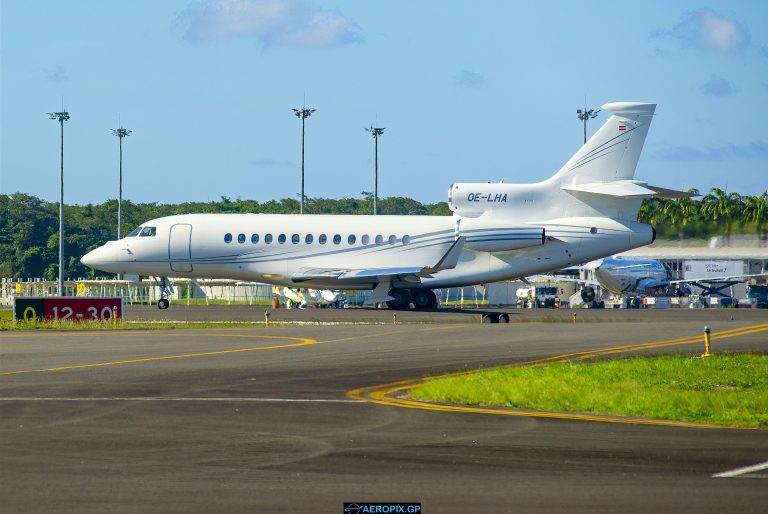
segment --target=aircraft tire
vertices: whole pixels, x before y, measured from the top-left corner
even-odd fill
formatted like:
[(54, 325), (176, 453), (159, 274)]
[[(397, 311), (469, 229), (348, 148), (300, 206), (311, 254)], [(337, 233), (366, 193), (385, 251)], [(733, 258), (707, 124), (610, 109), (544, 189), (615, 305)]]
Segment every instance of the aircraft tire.
[(501, 313), (500, 315), (499, 313), (498, 322), (501, 323), (509, 323), (510, 319), (509, 314), (505, 313)]
[(170, 304), (170, 303), (167, 299), (163, 298), (157, 301), (157, 307), (162, 310), (167, 309), (169, 308)]
[(393, 299), (386, 302), (389, 309), (396, 310), (404, 310), (408, 309), (411, 302), (411, 297), (408, 291), (403, 289), (393, 289), (389, 291), (389, 296), (393, 297)]
[(437, 300), (435, 293), (429, 289), (421, 289), (413, 292), (411, 296), (415, 309), (420, 310), (432, 309), (436, 306)]

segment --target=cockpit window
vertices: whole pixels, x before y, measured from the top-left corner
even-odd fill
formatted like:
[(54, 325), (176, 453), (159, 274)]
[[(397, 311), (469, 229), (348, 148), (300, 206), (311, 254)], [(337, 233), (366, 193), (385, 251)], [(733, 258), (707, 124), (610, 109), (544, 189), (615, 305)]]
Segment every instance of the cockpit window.
[(138, 235), (141, 232), (142, 228), (143, 227), (139, 226), (129, 233), (126, 237), (134, 237)]
[(151, 227), (147, 226), (142, 229), (139, 237), (154, 237), (156, 234), (156, 227)]

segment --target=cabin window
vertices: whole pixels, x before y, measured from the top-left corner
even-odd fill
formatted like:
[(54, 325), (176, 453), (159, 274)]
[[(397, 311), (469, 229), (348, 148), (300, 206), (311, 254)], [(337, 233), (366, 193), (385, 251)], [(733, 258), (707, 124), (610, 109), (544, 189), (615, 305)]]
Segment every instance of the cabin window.
[(391, 245), (395, 244), (397, 240), (397, 237), (394, 235), (390, 235), (388, 239), (388, 243)]
[(285, 234), (279, 234), (278, 238), (278, 242), (279, 244), (283, 244), (285, 243), (287, 238)]
[(253, 244), (257, 244), (259, 240), (259, 235), (257, 234), (252, 234), (251, 239), (251, 243)]
[(129, 233), (126, 237), (134, 237), (138, 235), (141, 232), (142, 228), (143, 227), (139, 226)]
[(379, 234), (380, 235), (376, 235), (375, 239), (375, 243), (378, 245), (381, 245), (383, 242), (383, 236)]
[(232, 234), (230, 233), (226, 233), (224, 237), (224, 242), (227, 243), (231, 243), (232, 241)]
[(356, 241), (356, 237), (354, 234), (350, 234), (348, 237), (348, 244), (350, 245), (354, 245)]
[(292, 240), (292, 244), (297, 244), (300, 242), (300, 238), (299, 234), (293, 234), (292, 237), (291, 242)]
[(246, 238), (245, 234), (242, 233), (238, 235), (238, 243), (242, 244), (245, 243), (246, 239)]
[(335, 245), (339, 245), (341, 242), (341, 235), (337, 234), (336, 233), (333, 237), (333, 242)]
[(140, 237), (154, 237), (156, 234), (156, 227), (144, 227), (140, 233)]
[(273, 240), (273, 238), (272, 234), (268, 234), (270, 233), (266, 234), (264, 238), (264, 242), (267, 244), (271, 244)]
[(305, 243), (308, 244), (312, 244), (313, 240), (313, 238), (312, 234), (307, 234), (305, 237)]
[(590, 233), (593, 234), (597, 234), (598, 230), (596, 227), (591, 227), (590, 229)]
[(327, 238), (326, 234), (321, 234), (318, 239), (319, 244), (323, 245), (326, 244), (327, 240)]
[(403, 245), (407, 245), (410, 244), (411, 240), (411, 236), (409, 235), (404, 235), (402, 239), (402, 243)]
[(369, 235), (366, 234), (362, 236), (361, 241), (363, 245), (368, 245), (370, 241), (370, 239)]

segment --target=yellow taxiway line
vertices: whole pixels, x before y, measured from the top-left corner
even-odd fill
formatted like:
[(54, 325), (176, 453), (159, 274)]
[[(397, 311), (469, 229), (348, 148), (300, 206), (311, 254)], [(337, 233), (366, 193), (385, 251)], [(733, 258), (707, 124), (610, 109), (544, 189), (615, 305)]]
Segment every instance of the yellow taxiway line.
[[(290, 348), (331, 343), (345, 342), (386, 336), (396, 333), (418, 332), (453, 328), (458, 325), (450, 326), (422, 328), (411, 330), (389, 330), (385, 332), (333, 339), (319, 341), (314, 339), (296, 337), (269, 335), (235, 334), (217, 333), (215, 337), (226, 337), (252, 339), (290, 340), (295, 342), (268, 346), (240, 348), (172, 355), (145, 357), (104, 362), (67, 365), (47, 368), (30, 369), (0, 372), (0, 376), (4, 376), (37, 373), (64, 371), (160, 361), (165, 360), (205, 357), (237, 353)], [(66, 336), (74, 335), (85, 336), (101, 336), (106, 335), (101, 331), (78, 333), (45, 333), (45, 335)], [(151, 332), (166, 337), (189, 337), (205, 335), (210, 337), (210, 334), (161, 333)], [(136, 335), (136, 332), (109, 332), (110, 337), (114, 335)]]
[[(518, 416), (557, 419), (577, 420), (646, 425), (717, 429), (732, 428), (756, 430), (756, 427), (729, 427), (721, 425), (634, 417), (627, 416), (528, 410), (521, 409), (468, 406), (449, 404), (441, 404), (407, 399), (402, 397), (408, 391), (431, 380), (468, 375), (476, 371), (458, 372), (363, 387), (348, 391), (347, 396), (352, 399), (363, 400), (373, 403), (405, 408), (447, 412), (457, 412), (511, 416)], [(627, 345), (595, 350), (572, 353), (502, 366), (494, 368), (529, 366), (539, 366), (551, 363), (573, 360), (583, 360), (613, 354), (647, 350), (698, 343), (703, 344), (702, 335), (697, 335), (633, 345)], [(720, 332), (712, 335), (713, 340), (731, 338), (760, 332), (768, 330), (768, 324), (759, 324)]]

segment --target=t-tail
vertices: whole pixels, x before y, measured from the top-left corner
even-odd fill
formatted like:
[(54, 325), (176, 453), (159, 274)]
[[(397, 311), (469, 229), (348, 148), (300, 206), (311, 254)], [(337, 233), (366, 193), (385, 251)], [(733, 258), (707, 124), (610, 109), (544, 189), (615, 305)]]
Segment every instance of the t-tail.
[(603, 105), (602, 109), (612, 115), (601, 127), (555, 174), (545, 181), (533, 184), (481, 183), (453, 184), (449, 192), (449, 207), (459, 216), (469, 218), (499, 218), (508, 220), (512, 216), (525, 223), (564, 218), (606, 218), (634, 222), (643, 199), (652, 196), (678, 197), (687, 194), (651, 186), (634, 178), (636, 168), (657, 104), (633, 102), (616, 102)]
[(613, 114), (602, 126), (551, 179), (557, 181), (560, 186), (569, 186), (587, 183), (600, 183), (633, 179), (638, 161), (657, 105), (650, 103), (616, 102), (603, 105), (602, 110)]

